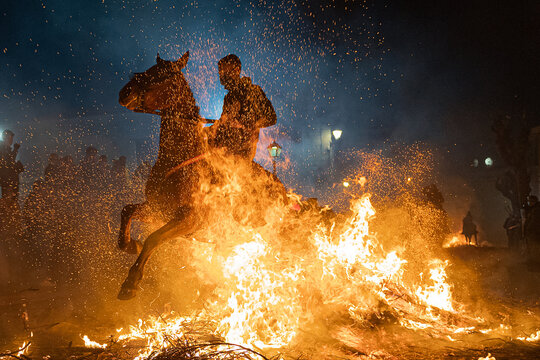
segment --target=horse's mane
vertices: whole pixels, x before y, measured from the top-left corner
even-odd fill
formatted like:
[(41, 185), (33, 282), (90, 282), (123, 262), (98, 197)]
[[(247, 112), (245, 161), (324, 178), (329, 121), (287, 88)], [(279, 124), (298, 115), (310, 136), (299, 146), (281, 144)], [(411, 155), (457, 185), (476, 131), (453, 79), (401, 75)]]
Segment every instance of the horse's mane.
[(200, 115), (200, 109), (196, 102), (193, 92), (188, 82), (182, 73), (180, 73), (179, 76), (176, 76), (178, 85), (181, 91), (180, 95), (184, 97), (184, 101), (179, 101), (182, 99), (178, 99), (177, 104), (178, 106), (174, 107), (174, 111), (179, 114), (183, 117), (198, 118)]

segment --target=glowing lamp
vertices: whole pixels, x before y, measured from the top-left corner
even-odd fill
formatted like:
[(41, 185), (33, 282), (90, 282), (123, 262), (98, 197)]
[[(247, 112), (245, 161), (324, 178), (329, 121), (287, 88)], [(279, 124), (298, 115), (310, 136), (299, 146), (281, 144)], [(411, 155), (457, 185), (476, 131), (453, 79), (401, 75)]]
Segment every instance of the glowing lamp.
[(487, 157), (484, 162), (486, 166), (488, 166), (489, 167), (493, 165), (493, 161), (492, 158), (488, 157)]
[(267, 148), (272, 159), (273, 169), (273, 174), (276, 175), (276, 159), (280, 156), (282, 148), (281, 147), (277, 142), (273, 141)]
[(281, 147), (277, 142), (273, 141), (267, 148), (269, 152), (269, 155), (274, 159), (280, 156), (282, 148)]
[(342, 130), (341, 130), (335, 129), (337, 130), (333, 130), (332, 133), (334, 137), (336, 140), (340, 139), (340, 138), (342, 134)]
[(343, 184), (344, 187), (346, 188), (350, 186), (350, 183), (346, 181), (344, 181)]

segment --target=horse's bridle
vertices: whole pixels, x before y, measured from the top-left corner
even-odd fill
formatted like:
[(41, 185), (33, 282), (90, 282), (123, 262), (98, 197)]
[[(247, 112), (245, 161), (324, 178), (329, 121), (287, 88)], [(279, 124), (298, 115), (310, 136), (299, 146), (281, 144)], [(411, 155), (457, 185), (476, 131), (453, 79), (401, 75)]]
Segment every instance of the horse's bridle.
[[(140, 113), (148, 113), (161, 116), (166, 116), (174, 113), (177, 110), (168, 110), (164, 111), (154, 110), (146, 110), (144, 101), (149, 81), (147, 80), (141, 81), (143, 80), (135, 79), (139, 76), (144, 73), (134, 73), (134, 77), (140, 90), (140, 101), (138, 101), (138, 106), (134, 109), (132, 111)], [(187, 118), (183, 117), (175, 117), (189, 123), (193, 125), (197, 125), (202, 122), (205, 123), (214, 123), (214, 120), (209, 120), (204, 118), (200, 117), (191, 117)], [(163, 80), (163, 78), (170, 76), (171, 74), (175, 77), (182, 73), (180, 71), (171, 71), (159, 78), (154, 82), (159, 82)]]

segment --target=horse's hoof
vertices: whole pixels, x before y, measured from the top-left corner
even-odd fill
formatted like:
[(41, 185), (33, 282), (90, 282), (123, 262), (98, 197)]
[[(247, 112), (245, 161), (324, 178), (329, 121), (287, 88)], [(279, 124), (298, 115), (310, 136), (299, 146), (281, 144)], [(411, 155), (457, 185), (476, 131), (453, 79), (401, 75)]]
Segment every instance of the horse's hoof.
[(119, 294), (118, 292), (117, 298), (120, 300), (129, 300), (135, 297), (138, 289), (129, 287), (124, 283), (121, 288)]
[(128, 245), (125, 250), (127, 253), (132, 254), (139, 255), (142, 250), (143, 246), (139, 241), (133, 240), (132, 239)]

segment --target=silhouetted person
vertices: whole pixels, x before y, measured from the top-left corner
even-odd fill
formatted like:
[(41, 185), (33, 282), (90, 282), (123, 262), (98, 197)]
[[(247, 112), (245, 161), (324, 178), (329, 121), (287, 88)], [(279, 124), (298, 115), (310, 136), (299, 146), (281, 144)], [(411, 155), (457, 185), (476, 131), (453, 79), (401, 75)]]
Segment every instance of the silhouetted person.
[(111, 169), (111, 175), (114, 183), (118, 186), (123, 187), (127, 185), (127, 167), (126, 169), (127, 160), (125, 156), (120, 156), (117, 160), (113, 161), (113, 165)]
[(46, 181), (50, 182), (55, 180), (59, 177), (60, 169), (60, 160), (59, 156), (55, 153), (53, 153), (49, 155), (48, 162), (44, 171), (44, 177)]
[(423, 188), (422, 192), (426, 201), (433, 205), (435, 207), (440, 210), (443, 210), (444, 197), (443, 196), (436, 185), (437, 184), (431, 184)]
[(2, 134), (2, 141), (0, 141), (0, 185), (2, 189), (2, 197), (11, 197), (18, 198), (19, 188), (19, 174), (25, 170), (21, 162), (16, 160), (20, 144), (13, 144), (14, 134), (11, 130), (5, 130)]
[(23, 206), (22, 213), (26, 232), (26, 239), (33, 254), (33, 266), (45, 266), (48, 260), (42, 255), (45, 253), (45, 257), (49, 255), (49, 251), (51, 239), (51, 235), (46, 233), (47, 227), (47, 217), (50, 213), (47, 208), (47, 193), (48, 189), (44, 180), (40, 179), (34, 182), (32, 189), (26, 199)]
[(96, 175), (97, 166), (98, 158), (98, 152), (96, 148), (89, 146), (85, 151), (85, 156), (81, 162), (81, 175), (87, 179), (92, 178)]
[(527, 198), (527, 206), (528, 204), (527, 214), (524, 225), (524, 233), (527, 244), (529, 259), (529, 264), (535, 268), (536, 272), (540, 264), (540, 205), (536, 196), (530, 195)]
[(59, 168), (61, 179), (63, 186), (71, 187), (75, 178), (77, 174), (77, 170), (73, 160), (73, 156), (67, 155), (61, 159)]
[(137, 178), (137, 182), (146, 182), (147, 179), (150, 173), (152, 166), (150, 162), (148, 161), (142, 161), (136, 169), (133, 175), (136, 180)]
[(465, 237), (467, 241), (468, 245), (470, 245), (472, 237), (474, 236), (475, 242), (475, 243), (478, 247), (477, 235), (478, 231), (477, 230), (476, 224), (474, 224), (472, 215), (470, 211), (468, 211), (466, 216), (463, 218), (463, 222), (462, 233)]
[(227, 148), (227, 154), (236, 155), (250, 161), (254, 159), (259, 135), (259, 129), (276, 124), (276, 116), (273, 106), (259, 86), (252, 84), (250, 77), (241, 77), (241, 61), (235, 54), (230, 54), (220, 60), (218, 66), (220, 82), (228, 92), (224, 98), (223, 109), (220, 119), (216, 122), (212, 131), (214, 135), (210, 142), (215, 148)]
[(103, 191), (110, 186), (111, 182), (111, 168), (108, 162), (108, 159), (106, 155), (101, 155), (98, 162), (97, 163), (97, 176), (99, 177), (100, 183), (101, 184), (99, 184)]
[(520, 241), (522, 232), (521, 223), (521, 218), (511, 213), (505, 221), (503, 226), (506, 231), (507, 236), (508, 240), (508, 248), (511, 250), (519, 250)]

